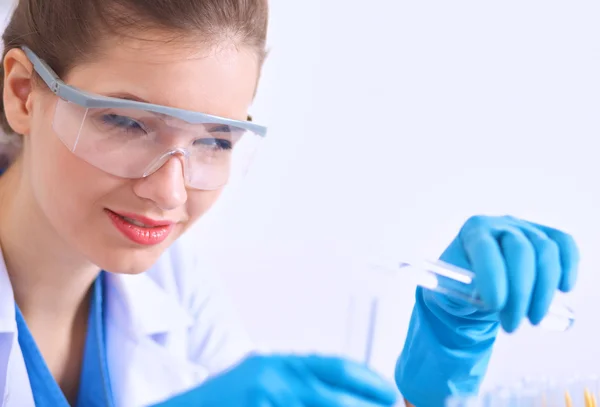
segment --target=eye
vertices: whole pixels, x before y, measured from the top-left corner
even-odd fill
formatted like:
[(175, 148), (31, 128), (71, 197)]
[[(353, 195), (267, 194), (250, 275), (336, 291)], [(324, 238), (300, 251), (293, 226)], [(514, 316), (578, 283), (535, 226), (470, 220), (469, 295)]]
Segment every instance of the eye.
[(106, 114), (101, 117), (104, 124), (115, 127), (121, 128), (128, 131), (140, 131), (145, 132), (145, 130), (141, 124), (135, 120), (129, 117), (113, 114)]
[(208, 147), (214, 150), (232, 150), (232, 142), (226, 139), (210, 138), (203, 138), (195, 141), (194, 144), (203, 146)]

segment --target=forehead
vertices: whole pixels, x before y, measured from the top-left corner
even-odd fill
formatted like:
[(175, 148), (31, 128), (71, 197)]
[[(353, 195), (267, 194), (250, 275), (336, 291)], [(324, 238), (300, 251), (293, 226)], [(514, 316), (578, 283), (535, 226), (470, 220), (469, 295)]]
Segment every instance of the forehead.
[(136, 99), (141, 101), (237, 119), (244, 120), (254, 95), (260, 68), (256, 52), (250, 48), (237, 46), (230, 43), (221, 43), (214, 45), (166, 42), (153, 39), (128, 39), (104, 43), (96, 58), (73, 68), (64, 79), (68, 83), (86, 91), (104, 95)]

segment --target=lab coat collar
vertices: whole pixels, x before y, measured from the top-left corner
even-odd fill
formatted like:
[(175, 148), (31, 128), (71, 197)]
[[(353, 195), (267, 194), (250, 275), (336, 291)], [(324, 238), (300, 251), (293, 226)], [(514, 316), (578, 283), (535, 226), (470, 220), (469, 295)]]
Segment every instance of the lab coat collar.
[(0, 313), (0, 333), (15, 333), (17, 330), (15, 304), (14, 295), (5, 263), (1, 250), (0, 251), (0, 310), (3, 310)]
[(106, 295), (108, 303), (115, 307), (109, 311), (113, 318), (118, 315), (117, 322), (121, 324), (120, 328), (127, 331), (135, 337), (146, 336), (170, 332), (191, 326), (193, 322), (191, 317), (177, 300), (162, 287), (147, 273), (136, 275), (127, 275), (107, 273)]
[[(182, 328), (191, 326), (193, 322), (192, 318), (177, 300), (175, 296), (171, 295), (153, 279), (149, 273), (144, 273), (137, 275), (126, 275), (107, 273), (106, 295), (106, 301), (113, 304), (109, 307), (120, 315), (121, 327), (135, 336), (141, 335), (145, 336), (169, 332)], [(14, 294), (3, 256), (0, 248), (0, 311), (0, 333), (13, 333), (17, 331), (14, 301)]]
[[(118, 310), (123, 323), (121, 327), (136, 336), (143, 335), (145, 336), (169, 332), (173, 330), (191, 326), (192, 319), (176, 298), (168, 293), (150, 276), (146, 273), (138, 275), (120, 275), (107, 273), (106, 296), (108, 302), (115, 302), (116, 310)], [(2, 254), (0, 249), (0, 311), (0, 333), (13, 333), (17, 331), (13, 291)]]

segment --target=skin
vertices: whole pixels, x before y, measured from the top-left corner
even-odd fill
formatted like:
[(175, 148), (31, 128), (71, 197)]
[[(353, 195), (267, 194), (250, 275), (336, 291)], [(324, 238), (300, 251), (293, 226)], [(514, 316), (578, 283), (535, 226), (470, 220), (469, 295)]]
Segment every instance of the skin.
[[(33, 67), (21, 50), (10, 50), (4, 61), (5, 73), (4, 102), (7, 118), (12, 128), (24, 138), (22, 154), (0, 179), (0, 242), (17, 302), (52, 373), (70, 401), (74, 401), (78, 387), (86, 328), (90, 287), (101, 269), (134, 275), (147, 270), (170, 245), (214, 204), (222, 191), (188, 190), (183, 182), (181, 158), (173, 157), (159, 170), (146, 178), (130, 180), (112, 176), (79, 159), (66, 148), (55, 134), (52, 127), (54, 108), (58, 99), (44, 85), (32, 79)], [(66, 83), (97, 94), (113, 96), (126, 93), (145, 101), (244, 121), (255, 92), (260, 67), (255, 51), (228, 43), (213, 47), (196, 45), (177, 46), (159, 42), (160, 32), (140, 40), (124, 39), (106, 41), (97, 57), (74, 68), (62, 78)], [(157, 246), (139, 246), (123, 236), (113, 225), (104, 208), (119, 212), (130, 212), (158, 220), (169, 220), (177, 223), (168, 239)]]

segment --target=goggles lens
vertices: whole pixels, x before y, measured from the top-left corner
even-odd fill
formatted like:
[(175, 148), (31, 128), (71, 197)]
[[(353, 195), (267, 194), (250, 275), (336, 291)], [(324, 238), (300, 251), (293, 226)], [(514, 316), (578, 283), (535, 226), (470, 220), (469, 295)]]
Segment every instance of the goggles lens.
[(138, 109), (116, 108), (86, 108), (58, 97), (53, 124), (53, 129), (64, 144), (77, 156), (92, 165), (112, 175), (127, 178), (139, 178), (147, 176), (156, 171), (173, 156), (179, 156), (183, 159), (186, 184), (192, 188), (211, 190), (224, 186), (231, 179), (245, 174), (262, 137), (249, 130), (222, 123), (189, 123), (176, 117)]

